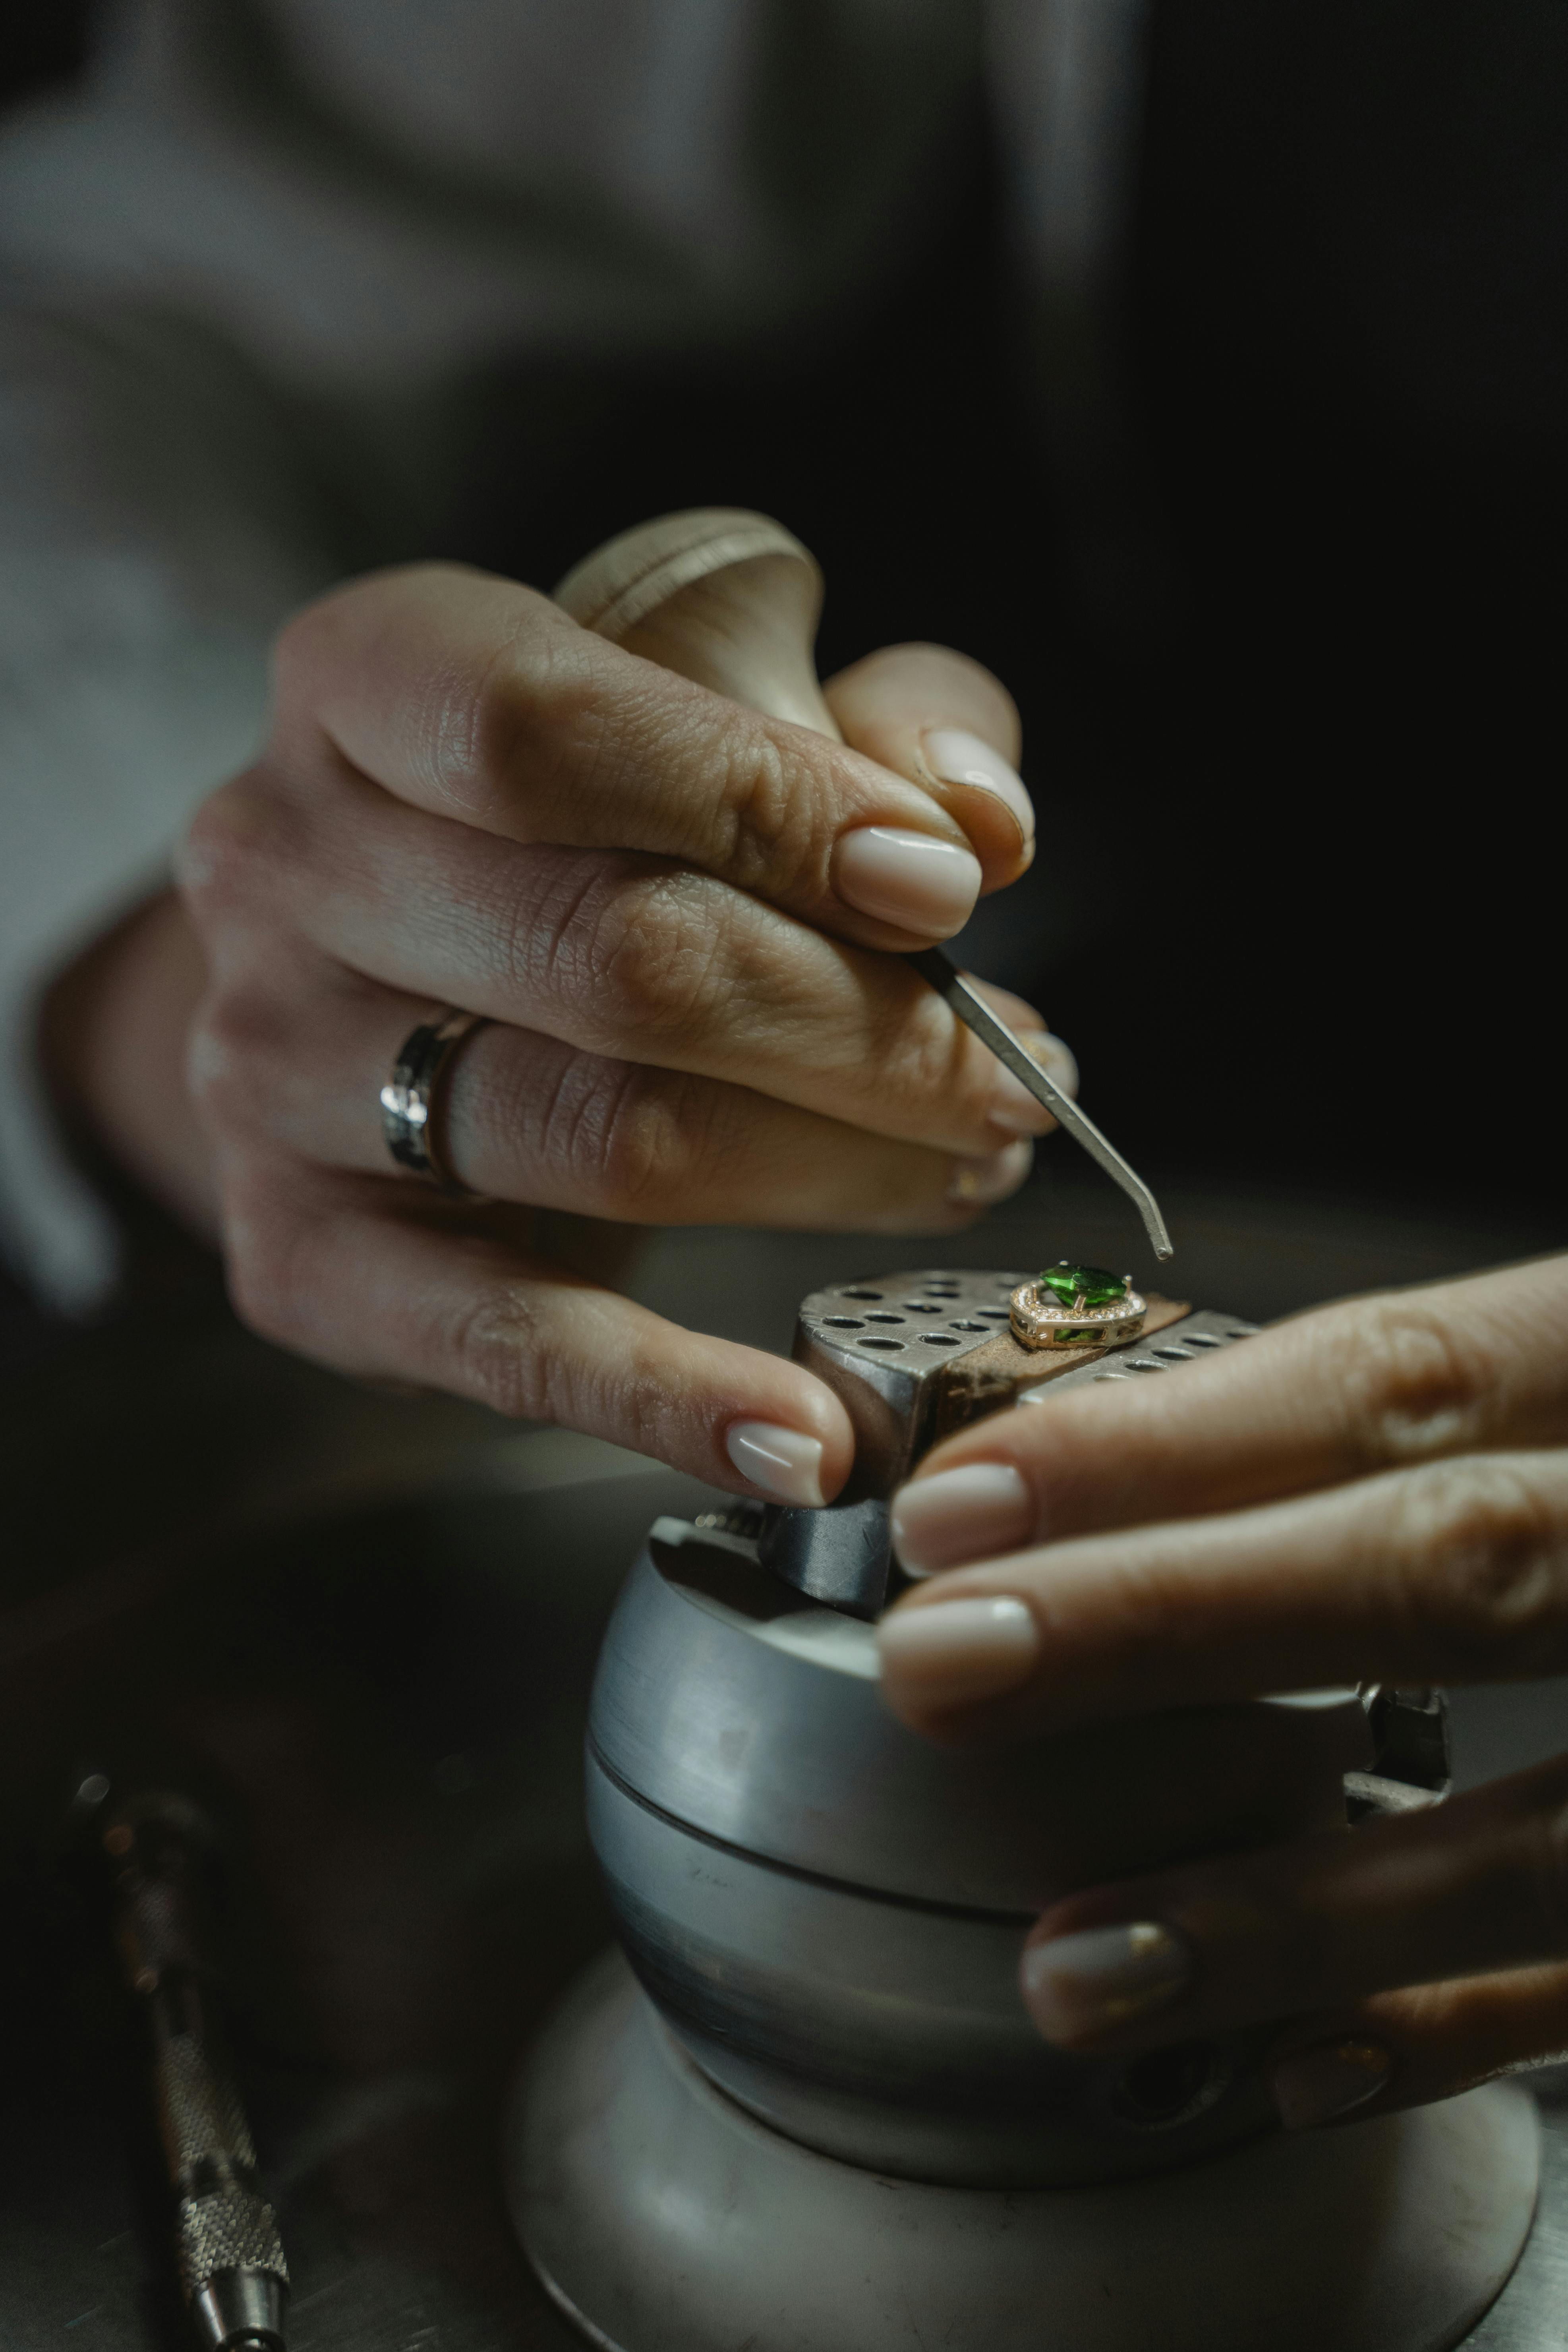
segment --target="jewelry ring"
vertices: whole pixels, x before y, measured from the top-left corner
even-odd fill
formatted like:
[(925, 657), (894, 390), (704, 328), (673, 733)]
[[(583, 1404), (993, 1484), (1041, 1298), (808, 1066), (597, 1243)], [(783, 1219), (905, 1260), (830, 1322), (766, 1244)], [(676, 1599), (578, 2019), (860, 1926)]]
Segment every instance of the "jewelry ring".
[(1023, 1346), (1036, 1349), (1056, 1347), (1107, 1345), (1133, 1338), (1143, 1328), (1148, 1302), (1132, 1288), (1131, 1276), (1120, 1276), (1099, 1268), (1076, 1265), (1065, 1260), (1045, 1270), (1037, 1279), (1022, 1284), (1010, 1296), (1010, 1323), (1013, 1335)]
[(471, 1189), (455, 1179), (445, 1167), (435, 1143), (433, 1126), (436, 1100), (447, 1066), (458, 1046), (489, 1017), (454, 1007), (437, 1008), (405, 1038), (380, 1094), (383, 1130), (388, 1150), (397, 1166), (447, 1192), (471, 1196)]

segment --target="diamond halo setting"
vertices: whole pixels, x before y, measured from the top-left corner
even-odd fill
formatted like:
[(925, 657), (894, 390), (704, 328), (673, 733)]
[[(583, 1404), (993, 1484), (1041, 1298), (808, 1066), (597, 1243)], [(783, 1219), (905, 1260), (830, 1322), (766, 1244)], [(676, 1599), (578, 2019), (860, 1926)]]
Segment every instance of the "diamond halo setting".
[(1010, 1296), (1010, 1326), (1013, 1337), (1029, 1349), (1111, 1344), (1134, 1338), (1143, 1328), (1148, 1302), (1132, 1288), (1131, 1277), (1064, 1260), (1021, 1285)]

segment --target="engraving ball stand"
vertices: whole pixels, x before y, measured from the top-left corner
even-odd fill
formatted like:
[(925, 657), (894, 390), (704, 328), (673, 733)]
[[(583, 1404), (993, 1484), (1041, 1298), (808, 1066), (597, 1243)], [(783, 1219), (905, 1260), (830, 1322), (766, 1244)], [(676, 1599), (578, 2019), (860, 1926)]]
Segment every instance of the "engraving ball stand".
[[(1133, 2057), (1080, 2058), (1047, 2048), (1031, 2027), (1016, 1986), (1020, 1944), (1037, 1912), (1066, 1891), (1172, 1860), (1323, 1831), (1446, 1780), (1440, 1708), (1427, 1695), (1338, 1693), (1188, 1711), (1077, 1731), (997, 1754), (947, 1753), (907, 1732), (879, 1703), (871, 1624), (889, 1589), (887, 1498), (921, 1451), (948, 1431), (994, 1410), (1042, 1411), (1079, 1383), (1160, 1376), (1247, 1339), (1250, 1326), (1149, 1295), (1136, 1336), (1026, 1348), (1013, 1333), (1013, 1295), (1034, 1276), (927, 1270), (816, 1292), (801, 1306), (795, 1352), (845, 1399), (858, 1433), (853, 1481), (833, 1507), (813, 1512), (742, 1505), (697, 1523), (658, 1519), (608, 1628), (592, 1698), (587, 1762), (589, 1822), (624, 1948), (587, 1971), (537, 2044), (510, 2104), (503, 2159), (509, 2205), (528, 2255), (555, 2301), (590, 2343), (618, 2352), (877, 2352), (919, 2345), (996, 2352), (1437, 2352), (1460, 2341), (1508, 2279), (1531, 2228), (1539, 2164), (1533, 2105), (1517, 2087), (1494, 2084), (1438, 2105), (1289, 2138), (1278, 2133), (1256, 2063), (1268, 2029)], [(687, 570), (717, 614), (717, 587), (804, 555), (728, 553), (762, 518), (672, 518), (603, 551), (611, 568), (646, 572), (648, 536), (670, 528), (687, 563), (707, 521), (720, 579)], [(654, 656), (682, 667), (669, 612)], [(753, 674), (743, 698), (773, 707)]]

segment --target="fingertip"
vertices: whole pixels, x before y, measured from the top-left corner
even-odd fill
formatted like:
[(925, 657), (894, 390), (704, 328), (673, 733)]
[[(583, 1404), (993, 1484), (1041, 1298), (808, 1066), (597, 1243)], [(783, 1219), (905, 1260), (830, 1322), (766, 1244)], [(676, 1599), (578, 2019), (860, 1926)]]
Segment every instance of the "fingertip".
[(833, 678), (824, 691), (847, 743), (928, 792), (963, 829), (984, 869), (984, 888), (994, 889), (1016, 878), (1032, 859), (1035, 833), (1034, 805), (1016, 769), (1021, 737), (1016, 707), (996, 677), (969, 657), (939, 646), (913, 644), (883, 648)]
[(826, 1384), (794, 1366), (778, 1366), (790, 1378), (785, 1389), (721, 1415), (716, 1435), (730, 1468), (764, 1498), (796, 1507), (821, 1508), (833, 1500), (843, 1486), (854, 1461), (854, 1428), (842, 1401)]
[(1026, 1603), (1015, 1595), (963, 1595), (891, 1610), (879, 1622), (876, 1638), (889, 1704), (906, 1720), (944, 1717), (1017, 1688), (1032, 1677), (1041, 1647), (1038, 1625)]
[(1277, 2055), (1265, 2063), (1264, 2078), (1284, 2129), (1291, 2133), (1327, 2124), (1363, 2107), (1388, 2086), (1394, 2074), (1392, 2054), (1377, 2042), (1349, 2034)]
[(1005, 1461), (982, 1460), (910, 1481), (894, 1495), (889, 1527), (896, 1553), (907, 1574), (922, 1579), (948, 1569), (1004, 1554), (1030, 1540), (1037, 1533), (1037, 1516), (1032, 1489), (1018, 1467)]
[(748, 1482), (772, 1500), (800, 1507), (821, 1508), (826, 1500), (823, 1484), (824, 1443), (820, 1438), (785, 1424), (749, 1419), (731, 1423), (724, 1432), (723, 1445), (732, 1465)]
[[(1033, 803), (1017, 770), (994, 747), (970, 730), (948, 727), (927, 728), (920, 737), (920, 750), (926, 766), (939, 782), (967, 793), (982, 793), (1005, 809), (1016, 823), (1020, 838), (1020, 851), (1032, 853), (1036, 828)], [(953, 811), (963, 820), (963, 804)]]
[(858, 912), (889, 924), (916, 940), (945, 940), (963, 927), (979, 896), (983, 876), (980, 862), (970, 851), (930, 835), (898, 827), (879, 824), (853, 827), (839, 835), (832, 860), (832, 883), (841, 900)]
[(1016, 703), (998, 678), (982, 664), (951, 647), (913, 641), (880, 648), (837, 674), (824, 687), (824, 695), (846, 740), (866, 750), (866, 738), (875, 733), (900, 734), (911, 744), (924, 729), (943, 727), (977, 735), (1011, 762), (1016, 762), (1021, 746), (1021, 726)]

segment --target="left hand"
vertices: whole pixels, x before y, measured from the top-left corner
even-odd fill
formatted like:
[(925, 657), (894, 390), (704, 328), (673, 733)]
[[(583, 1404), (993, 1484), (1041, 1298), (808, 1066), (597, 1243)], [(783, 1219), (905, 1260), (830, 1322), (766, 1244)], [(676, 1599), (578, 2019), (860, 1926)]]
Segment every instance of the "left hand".
[[(1047, 1732), (1082, 1720), (1340, 1684), (1510, 1681), (1568, 1672), (1568, 1256), (1444, 1286), (1321, 1309), (1157, 1381), (1095, 1387), (989, 1420), (938, 1446), (894, 1502), (894, 1537), (906, 1567), (926, 1575), (879, 1628), (886, 1697), (906, 1723), (944, 1740)], [(1434, 1808), (1070, 1895), (1038, 1921), (1023, 1953), (1023, 1997), (1047, 2040), (1083, 2052), (1134, 2050), (1269, 2020), (1286, 2020), (1264, 2063), (1283, 2121), (1297, 2126), (1427, 2101), (1568, 2049), (1568, 1754)]]

